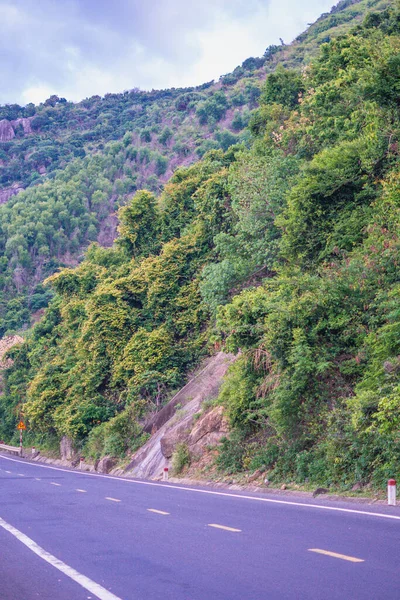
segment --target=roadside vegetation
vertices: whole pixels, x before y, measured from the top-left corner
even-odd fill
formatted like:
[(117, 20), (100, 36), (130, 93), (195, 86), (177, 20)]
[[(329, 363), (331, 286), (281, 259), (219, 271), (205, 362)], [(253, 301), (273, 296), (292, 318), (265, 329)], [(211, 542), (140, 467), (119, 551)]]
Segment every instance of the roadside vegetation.
[[(16, 198), (6, 211), (20, 202), (21, 215), (33, 194), (51, 193), (57, 183), (78, 190), (90, 168), (91, 197), (99, 197), (111, 185), (119, 222), (117, 242), (107, 249), (92, 242), (77, 268), (65, 268), (47, 278), (36, 294), (47, 296), (45, 314), (28, 335), (25, 343), (8, 351), (14, 363), (5, 373), (5, 393), (0, 398), (0, 436), (11, 441), (21, 409), (36, 436), (70, 437), (93, 457), (109, 453), (120, 457), (143, 444), (142, 417), (158, 409), (202, 357), (219, 349), (241, 353), (224, 382), (218, 401), (225, 406), (232, 431), (219, 450), (216, 462), (220, 470), (231, 474), (260, 469), (272, 482), (281, 480), (346, 488), (357, 482), (379, 486), (400, 469), (400, 239), (399, 115), (400, 93), (400, 5), (393, 1), (387, 9), (369, 13), (362, 22), (343, 34), (323, 44), (310, 64), (301, 70), (282, 65), (268, 75), (241, 142), (211, 149), (196, 163), (176, 170), (160, 192), (150, 189), (137, 191), (128, 203), (119, 201), (117, 186), (126, 186), (120, 194), (129, 194), (133, 179), (109, 174), (111, 167), (125, 169), (126, 145), (82, 160), (75, 176), (76, 161), (50, 182)], [(218, 119), (225, 108), (221, 90), (195, 107), (199, 120)], [(77, 201), (66, 213), (85, 237), (99, 225), (96, 207), (91, 222)], [(182, 447), (176, 454), (176, 470), (182, 470), (189, 460)], [(344, 2), (342, 10), (364, 8), (366, 3)], [(47, 245), (50, 255), (58, 242), (50, 232)]]
[(322, 16), (290, 45), (269, 46), (262, 57), (247, 59), (231, 73), (222, 75), (218, 82), (209, 82), (195, 88), (143, 91), (136, 88), (117, 94), (90, 97), (76, 104), (54, 95), (38, 106), (0, 105), (0, 337), (29, 327), (48, 304), (52, 293), (42, 287), (43, 280), (59, 268), (77, 266), (90, 242), (97, 241), (102, 246), (111, 247), (116, 235), (116, 212), (120, 206), (125, 205), (137, 190), (146, 189), (158, 195), (177, 167), (190, 165), (214, 149), (226, 150), (237, 143), (250, 144), (248, 125), (253, 109), (257, 108), (265, 77), (279, 66), (298, 69), (309, 63), (321, 44), (337, 36), (360, 20), (368, 7), (384, 8), (388, 0), (342, 0), (331, 12)]

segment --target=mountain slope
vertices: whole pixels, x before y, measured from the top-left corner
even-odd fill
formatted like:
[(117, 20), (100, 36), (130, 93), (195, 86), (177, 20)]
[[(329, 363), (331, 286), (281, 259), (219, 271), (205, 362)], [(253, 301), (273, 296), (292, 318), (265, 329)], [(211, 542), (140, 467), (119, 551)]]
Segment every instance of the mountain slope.
[(398, 182), (400, 8), (395, 2), (390, 9), (368, 15), (361, 26), (321, 47), (320, 52), (303, 73), (279, 67), (265, 80), (258, 108), (249, 120), (252, 144), (208, 152), (201, 161), (176, 171), (159, 196), (141, 190), (119, 213), (119, 236), (113, 248), (90, 247), (80, 266), (54, 274), (49, 281), (55, 296), (26, 343), (8, 353), (15, 362), (6, 374), (6, 394), (0, 399), (1, 436), (11, 438), (22, 397), (32, 439), (70, 437), (93, 457), (105, 454), (121, 457), (144, 444), (143, 419), (166, 402), (202, 357), (222, 349), (240, 354), (224, 384), (218, 400), (225, 408), (232, 429), (217, 458), (218, 468), (230, 472), (262, 468), (270, 477), (346, 486), (358, 481), (379, 485), (400, 466), (400, 450), (397, 437), (399, 373), (399, 187)]
[(243, 141), (249, 144), (249, 135), (246, 127), (252, 110), (257, 106), (261, 87), (266, 75), (279, 65), (300, 67), (307, 63), (322, 42), (334, 37), (359, 20), (370, 5), (382, 9), (387, 3), (382, 0), (353, 2), (345, 0), (321, 18), (290, 46), (269, 46), (263, 58), (249, 58), (231, 74), (222, 76), (218, 83), (210, 82), (196, 88), (176, 89), (145, 92), (135, 89), (119, 94), (108, 94), (103, 98), (95, 96), (74, 104), (54, 95), (39, 106), (8, 105), (0, 108), (0, 201), (7, 205), (0, 207), (0, 248), (1, 260), (0, 335), (28, 326), (32, 314), (46, 306), (50, 296), (41, 286), (43, 279), (61, 266), (74, 266), (81, 258), (83, 250), (94, 240), (105, 246), (111, 245), (116, 234), (116, 211), (136, 190), (144, 187), (158, 194), (177, 167), (189, 165), (213, 148), (227, 149), (230, 145)]

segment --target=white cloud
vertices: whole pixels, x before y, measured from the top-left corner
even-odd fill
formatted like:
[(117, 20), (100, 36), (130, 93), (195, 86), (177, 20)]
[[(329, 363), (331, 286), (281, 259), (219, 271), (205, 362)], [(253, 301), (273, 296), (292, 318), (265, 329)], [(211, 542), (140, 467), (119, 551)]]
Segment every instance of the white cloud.
[(185, 80), (187, 84), (198, 84), (211, 79), (216, 79), (221, 75), (231, 71), (250, 56), (261, 56), (268, 44), (265, 40), (265, 30), (268, 23), (268, 6), (260, 7), (257, 13), (240, 20), (231, 20), (228, 15), (221, 13), (219, 19), (212, 30), (195, 32), (196, 41), (201, 49), (200, 58), (193, 66), (190, 73), (186, 75)]
[(26, 19), (26, 16), (23, 11), (19, 10), (16, 6), (6, 2), (0, 3), (0, 20), (2, 24), (2, 28), (12, 27), (23, 26), (28, 24), (29, 19)]
[(288, 43), (322, 12), (329, 10), (332, 0), (258, 0), (152, 0), (153, 4), (137, 0), (111, 0), (91, 0), (64, 0), (60, 3), (49, 0), (0, 0), (0, 19), (4, 33), (0, 38), (0, 52), (7, 57), (0, 65), (0, 77), (3, 83), (0, 92), (0, 102), (41, 102), (53, 93), (77, 101), (88, 96), (138, 87), (145, 89), (197, 85), (231, 71), (250, 56), (261, 56), (268, 45), (279, 43), (280, 36)]
[(50, 96), (56, 93), (56, 88), (44, 85), (33, 85), (21, 91), (21, 98), (22, 104), (33, 103), (38, 104)]

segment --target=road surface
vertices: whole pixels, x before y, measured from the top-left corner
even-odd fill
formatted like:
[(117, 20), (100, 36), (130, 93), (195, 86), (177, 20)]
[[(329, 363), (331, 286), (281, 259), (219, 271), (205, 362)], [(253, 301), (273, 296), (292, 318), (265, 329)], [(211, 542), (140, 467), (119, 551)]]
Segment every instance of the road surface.
[(400, 596), (400, 509), (392, 507), (298, 500), (288, 496), (245, 494), (191, 488), (170, 484), (136, 481), (83, 473), (36, 464), (0, 454), (0, 600), (89, 600), (323, 600), (398, 600)]

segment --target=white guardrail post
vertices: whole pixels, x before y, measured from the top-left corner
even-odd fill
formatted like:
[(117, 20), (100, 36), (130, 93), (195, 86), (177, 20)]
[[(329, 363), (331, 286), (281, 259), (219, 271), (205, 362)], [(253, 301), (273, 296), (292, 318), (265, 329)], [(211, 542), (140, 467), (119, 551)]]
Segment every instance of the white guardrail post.
[(389, 479), (388, 482), (388, 505), (392, 505), (395, 506), (396, 504), (396, 480), (394, 479)]

